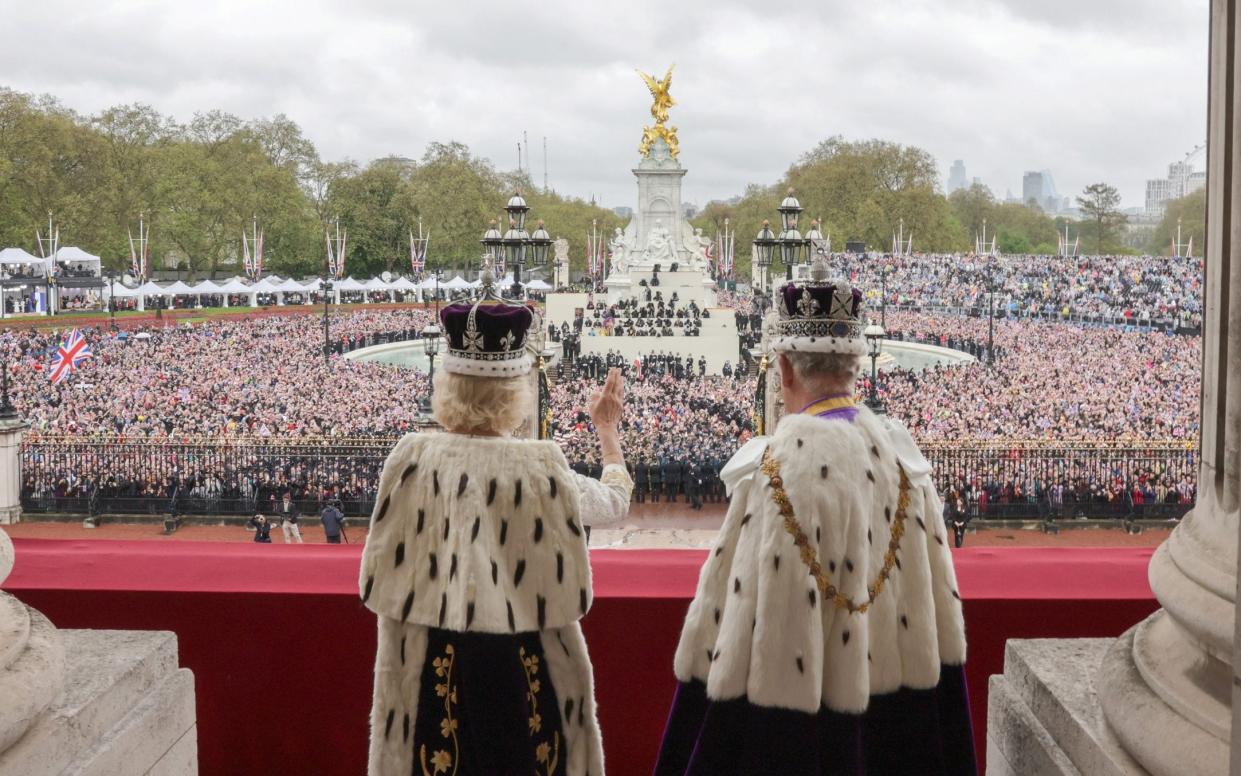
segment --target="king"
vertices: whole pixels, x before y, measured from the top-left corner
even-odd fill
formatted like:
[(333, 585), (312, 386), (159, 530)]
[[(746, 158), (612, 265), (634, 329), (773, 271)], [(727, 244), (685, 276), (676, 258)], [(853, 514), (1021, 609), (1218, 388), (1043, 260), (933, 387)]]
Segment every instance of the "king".
[(727, 776), (762, 773), (802, 776), (825, 774), (975, 774), (976, 768), (964, 683), (966, 645), (960, 597), (930, 466), (904, 427), (854, 402), (863, 344), (862, 292), (843, 281), (829, 281), (821, 261), (809, 282), (787, 284), (780, 290), (771, 341), (786, 407), (800, 411), (782, 418), (773, 436), (755, 438), (741, 449), (720, 473), (732, 500), (715, 546), (702, 569), (673, 663), (678, 686), (655, 773)]

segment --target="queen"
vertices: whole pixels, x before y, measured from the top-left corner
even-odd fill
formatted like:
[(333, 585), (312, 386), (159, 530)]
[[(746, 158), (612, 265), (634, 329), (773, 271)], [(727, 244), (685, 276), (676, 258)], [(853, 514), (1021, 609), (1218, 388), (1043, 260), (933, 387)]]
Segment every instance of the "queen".
[(385, 462), (358, 580), (363, 603), (378, 616), (378, 634), (369, 758), (369, 774), (603, 773), (601, 739), (596, 719), (591, 664), (578, 620), (590, 609), (593, 595), (584, 527), (618, 520), (626, 514), (632, 488), (618, 439), (624, 387), (616, 369), (588, 404), (605, 464), (599, 481), (573, 473), (555, 442), (513, 438), (534, 403), (526, 338), (534, 317), (529, 308), (492, 299), (446, 307), (440, 314), (448, 345), (443, 369), (435, 375), (432, 410), (445, 433), (412, 433), (400, 440)]

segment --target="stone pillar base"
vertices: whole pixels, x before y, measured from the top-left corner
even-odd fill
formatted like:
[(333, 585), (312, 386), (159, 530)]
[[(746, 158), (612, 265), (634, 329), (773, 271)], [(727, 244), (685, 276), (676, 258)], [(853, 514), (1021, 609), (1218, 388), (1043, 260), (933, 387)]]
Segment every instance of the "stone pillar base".
[(1097, 699), (1095, 686), (1102, 660), (1117, 639), (1048, 639), (1007, 641), (1004, 674), (990, 677), (988, 697), (987, 744), (987, 776), (1147, 776), (1147, 772), (1128, 755), (1108, 726)]
[(14, 745), (0, 754), (0, 774), (35, 776), (70, 773), (80, 776), (125, 776), (129, 774), (167, 776), (197, 773), (196, 714), (193, 675), (188, 669), (179, 668), (176, 635), (170, 632), (128, 631), (61, 630), (65, 654), (64, 691)]

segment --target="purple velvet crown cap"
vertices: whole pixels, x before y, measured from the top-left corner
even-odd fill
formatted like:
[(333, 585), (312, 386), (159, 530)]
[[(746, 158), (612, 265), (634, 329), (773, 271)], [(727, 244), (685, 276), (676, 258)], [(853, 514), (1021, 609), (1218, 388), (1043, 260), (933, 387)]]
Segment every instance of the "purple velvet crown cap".
[[(475, 318), (475, 327), (482, 338), (480, 344), (482, 352), (493, 353), (515, 350), (524, 340), (533, 320), (533, 314), (530, 309), (524, 306), (495, 303), (484, 303), (479, 305)], [(448, 305), (440, 310), (440, 318), (450, 349), (468, 350), (465, 336), (473, 303)], [(504, 339), (511, 335), (511, 340)]]
[[(822, 284), (810, 283), (789, 283), (780, 288), (785, 316), (803, 318), (827, 318), (833, 310), (833, 298), (838, 287), (851, 297), (851, 303), (847, 305), (847, 313), (853, 318), (858, 318), (862, 307), (863, 295), (860, 289), (846, 285), (840, 286), (835, 283)], [(817, 304), (817, 309), (806, 313), (802, 300), (807, 289), (811, 297)]]

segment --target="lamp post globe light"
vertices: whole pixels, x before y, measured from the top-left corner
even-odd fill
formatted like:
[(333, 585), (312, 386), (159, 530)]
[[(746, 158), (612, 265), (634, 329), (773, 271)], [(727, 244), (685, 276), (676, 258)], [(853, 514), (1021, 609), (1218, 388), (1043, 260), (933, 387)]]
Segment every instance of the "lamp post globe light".
[(872, 320), (864, 330), (863, 335), (866, 340), (872, 368), (870, 387), (866, 404), (874, 412), (883, 413), (883, 406), (877, 396), (877, 361), (882, 349), (882, 341), (887, 334), (882, 325), (875, 324)]

